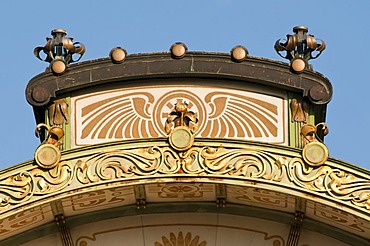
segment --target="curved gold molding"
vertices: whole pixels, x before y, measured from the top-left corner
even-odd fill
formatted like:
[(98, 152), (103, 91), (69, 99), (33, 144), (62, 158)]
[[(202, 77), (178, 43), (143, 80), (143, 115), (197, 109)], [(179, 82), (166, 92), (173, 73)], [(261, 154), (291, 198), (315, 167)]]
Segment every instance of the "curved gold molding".
[(263, 145), (250, 142), (233, 143), (212, 141), (212, 144), (196, 141), (193, 147), (183, 152), (177, 152), (171, 148), (162, 140), (155, 143), (149, 141), (130, 144), (126, 142), (118, 142), (108, 145), (104, 145), (65, 152), (61, 162), (55, 167), (48, 170), (39, 167), (34, 163), (3, 173), (0, 177), (0, 214), (6, 214), (15, 208), (36, 202), (40, 202), (52, 196), (54, 200), (62, 196), (71, 196), (75, 190), (82, 192), (101, 185), (102, 190), (109, 183), (110, 187), (121, 186), (126, 184), (156, 182), (166, 182), (180, 178), (193, 180), (197, 178), (199, 182), (227, 182), (231, 184), (246, 186), (257, 186), (264, 188), (316, 200), (327, 201), (344, 205), (350, 210), (370, 214), (370, 176), (329, 160), (321, 166), (311, 166), (305, 163), (298, 150), (274, 145)]

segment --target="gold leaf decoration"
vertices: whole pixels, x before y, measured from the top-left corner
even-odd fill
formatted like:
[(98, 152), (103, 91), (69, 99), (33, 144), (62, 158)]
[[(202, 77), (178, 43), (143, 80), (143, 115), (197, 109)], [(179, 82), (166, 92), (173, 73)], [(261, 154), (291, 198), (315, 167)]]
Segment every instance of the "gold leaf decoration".
[(25, 170), (13, 171), (12, 175), (0, 179), (0, 212), (23, 205), (28, 202), (69, 191), (79, 188), (89, 187), (93, 184), (124, 181), (136, 178), (150, 178), (154, 176), (159, 178), (174, 177), (174, 175), (180, 175), (185, 178), (219, 178), (232, 179), (237, 182), (242, 181), (272, 185), (278, 185), (283, 188), (290, 189), (311, 195), (317, 195), (344, 205), (350, 206), (370, 212), (370, 180), (366, 175), (341, 166), (334, 162), (330, 161), (319, 166), (311, 166), (304, 162), (301, 156), (295, 152), (278, 153), (273, 149), (253, 146), (249, 148), (204, 146), (196, 145), (184, 152), (176, 152), (167, 145), (136, 148), (125, 148), (118, 146), (112, 149), (111, 147), (63, 161), (53, 168), (49, 169), (44, 169), (37, 166), (32, 166)]
[(198, 235), (193, 238), (192, 239), (192, 235), (189, 231), (186, 235), (184, 239), (183, 234), (181, 230), (178, 234), (177, 238), (174, 233), (171, 232), (169, 238), (162, 236), (162, 242), (158, 242), (157, 240), (154, 244), (156, 246), (206, 246), (208, 242), (204, 241), (198, 242), (200, 241), (200, 237)]
[(29, 171), (23, 171), (16, 175), (12, 175), (4, 180), (0, 180), (0, 210), (8, 207), (11, 205), (18, 205), (29, 200), (30, 199), (35, 196), (44, 196), (64, 189), (73, 179), (73, 169), (70, 162), (60, 162), (55, 168), (45, 171), (39, 168), (35, 168)]

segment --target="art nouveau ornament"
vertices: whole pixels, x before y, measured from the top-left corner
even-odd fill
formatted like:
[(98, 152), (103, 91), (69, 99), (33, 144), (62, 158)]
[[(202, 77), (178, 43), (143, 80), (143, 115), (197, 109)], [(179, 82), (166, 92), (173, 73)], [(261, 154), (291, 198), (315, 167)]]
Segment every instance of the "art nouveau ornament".
[[(86, 50), (85, 46), (79, 42), (73, 42), (73, 38), (66, 37), (67, 33), (64, 29), (55, 29), (51, 31), (52, 38), (48, 37), (46, 38), (47, 42), (43, 48), (42, 46), (34, 48), (34, 55), (39, 59), (50, 63), (50, 68), (53, 73), (57, 75), (61, 75), (66, 71), (68, 64), (79, 61), (82, 57)], [(43, 58), (39, 55), (42, 50), (47, 57)], [(78, 55), (78, 59), (74, 59), (73, 55)]]
[(39, 146), (36, 150), (34, 156), (36, 162), (40, 167), (49, 169), (55, 167), (59, 162), (61, 157), (61, 153), (58, 147), (61, 145), (61, 141), (64, 136), (64, 132), (62, 128), (57, 126), (53, 126), (49, 128), (50, 127), (42, 123), (37, 125), (35, 132), (36, 136), (39, 137), (42, 130), (42, 128), (46, 128), (48, 133), (46, 138)]
[[(304, 26), (297, 26), (293, 28), (294, 35), (290, 35), (288, 34), (286, 39), (281, 39), (277, 40), (274, 47), (279, 56), (289, 60), (291, 69), (296, 73), (300, 73), (304, 70), (311, 67), (308, 63), (309, 60), (318, 58), (325, 49), (326, 45), (324, 41), (320, 39), (315, 39), (312, 34), (307, 34), (308, 28)], [(285, 55), (281, 54), (286, 51)]]
[(323, 144), (321, 140), (318, 136), (318, 131), (322, 131), (323, 136), (328, 134), (328, 129), (325, 123), (321, 123), (315, 126), (308, 124), (304, 125), (301, 129), (301, 135), (306, 145), (305, 146), (302, 151), (302, 156), (305, 162), (313, 166), (319, 166), (326, 162), (328, 158), (329, 154), (328, 149), (325, 144)]
[(194, 134), (198, 127), (198, 120), (194, 112), (188, 110), (188, 104), (185, 102), (178, 102), (175, 106), (169, 115), (165, 123), (165, 130), (168, 135), (169, 133), (169, 142), (172, 148), (179, 151), (184, 151), (189, 149), (193, 145), (194, 139)]

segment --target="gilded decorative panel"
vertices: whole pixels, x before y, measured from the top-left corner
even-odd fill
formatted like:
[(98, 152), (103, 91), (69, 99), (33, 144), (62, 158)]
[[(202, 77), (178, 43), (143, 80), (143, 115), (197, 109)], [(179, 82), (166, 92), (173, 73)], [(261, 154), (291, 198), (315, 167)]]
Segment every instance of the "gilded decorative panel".
[(273, 96), (251, 91), (245, 91), (207, 87), (157, 86), (159, 87), (143, 87), (135, 89), (118, 89), (78, 96), (72, 98), (71, 142), (72, 147), (125, 139), (165, 137), (164, 124), (174, 105), (180, 102), (186, 102), (199, 120), (199, 128), (196, 133), (196, 137), (202, 137), (240, 139), (244, 139), (276, 143), (287, 143), (286, 100), (286, 95), (280, 93)]
[(146, 194), (148, 202), (161, 202), (184, 201), (215, 201), (215, 184), (193, 183), (163, 183), (161, 184), (152, 184), (146, 186)]
[(246, 205), (250, 205), (260, 207), (288, 212), (295, 212), (295, 198), (292, 196), (274, 191), (265, 190), (256, 188), (237, 186), (233, 186), (227, 185), (227, 194), (228, 194), (227, 198), (228, 202), (233, 203)]
[[(370, 226), (366, 220), (370, 215), (369, 204), (370, 184), (368, 174), (352, 168), (347, 164), (331, 159), (320, 165), (311, 165), (305, 162), (297, 150), (288, 147), (243, 141), (223, 141), (219, 140), (205, 141), (197, 140), (191, 148), (182, 152), (176, 151), (169, 146), (165, 139), (158, 139), (148, 142), (141, 140), (116, 142), (97, 146), (93, 148), (81, 148), (63, 152), (62, 159), (56, 166), (49, 169), (38, 166), (35, 161), (15, 168), (0, 176), (0, 219), (13, 220), (18, 216), (24, 216), (21, 207), (32, 209), (46, 203), (61, 200), (67, 215), (79, 214), (98, 209), (130, 204), (147, 199), (148, 205), (152, 202), (179, 201), (212, 201), (216, 203), (224, 198), (226, 203), (237, 203), (291, 211), (293, 205), (292, 196), (326, 206), (307, 204), (307, 216), (324, 223), (330, 221), (334, 227), (349, 230), (361, 236), (369, 232)], [(3, 223), (5, 234), (8, 221)], [(168, 230), (166, 237), (172, 232)]]

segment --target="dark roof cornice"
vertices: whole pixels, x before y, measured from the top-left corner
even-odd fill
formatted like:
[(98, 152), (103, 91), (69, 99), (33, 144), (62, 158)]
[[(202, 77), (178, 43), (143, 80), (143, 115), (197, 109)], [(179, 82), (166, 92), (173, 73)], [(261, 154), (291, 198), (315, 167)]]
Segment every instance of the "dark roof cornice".
[(330, 82), (326, 77), (319, 73), (307, 70), (299, 74), (293, 73), (287, 63), (280, 62), (267, 59), (248, 56), (244, 61), (240, 62), (233, 61), (228, 53), (194, 52), (189, 52), (181, 59), (173, 59), (168, 51), (162, 53), (148, 53), (128, 55), (125, 61), (119, 64), (115, 64), (108, 58), (86, 61), (69, 66), (66, 72), (62, 75), (58, 76), (54, 75), (51, 71), (47, 71), (38, 75), (31, 79), (26, 88), (26, 97), (28, 102), (35, 107), (42, 107), (48, 104), (51, 98), (56, 97), (61, 93), (68, 92), (99, 85), (104, 85), (112, 82), (119, 81), (171, 78), (193, 78), (226, 79), (269, 86), (290, 91), (300, 92), (314, 104), (319, 105), (328, 103), (332, 97), (332, 86)]

